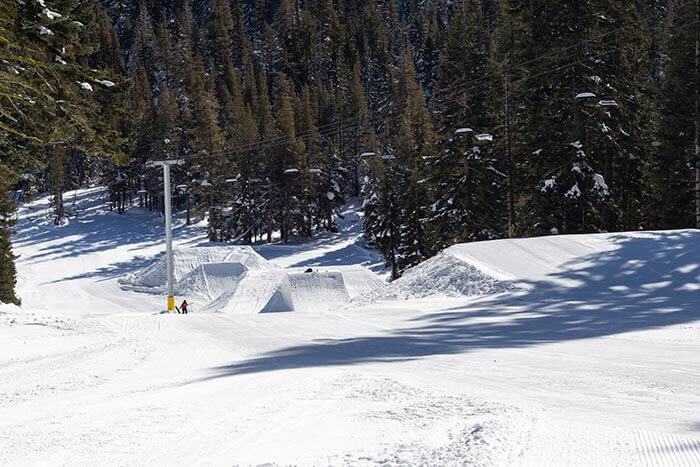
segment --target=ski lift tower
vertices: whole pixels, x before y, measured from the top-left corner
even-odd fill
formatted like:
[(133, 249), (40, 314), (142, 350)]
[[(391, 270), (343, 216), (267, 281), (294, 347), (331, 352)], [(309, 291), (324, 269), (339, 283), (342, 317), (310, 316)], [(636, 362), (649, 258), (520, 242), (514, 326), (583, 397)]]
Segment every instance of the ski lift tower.
[(171, 193), (170, 170), (170, 166), (175, 165), (180, 165), (184, 164), (184, 160), (179, 159), (175, 160), (165, 160), (148, 162), (147, 167), (163, 166), (163, 170), (165, 221), (166, 243), (167, 279), (167, 312), (175, 311), (174, 288), (173, 277), (174, 273), (173, 266), (172, 234), (171, 221)]

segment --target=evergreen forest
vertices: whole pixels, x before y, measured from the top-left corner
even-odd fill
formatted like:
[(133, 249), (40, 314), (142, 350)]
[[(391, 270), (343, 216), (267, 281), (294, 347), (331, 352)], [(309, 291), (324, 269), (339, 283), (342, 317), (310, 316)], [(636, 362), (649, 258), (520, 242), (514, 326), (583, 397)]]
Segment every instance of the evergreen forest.
[(0, 0), (0, 302), (18, 303), (12, 238), (17, 200), (27, 204), (41, 193), (50, 193), (56, 229), (73, 214), (64, 198), (74, 188), (101, 185), (108, 187), (111, 209), (119, 214), (135, 204), (154, 211), (163, 211), (163, 172), (150, 161), (183, 160), (172, 168), (173, 208), (189, 223), (206, 222), (210, 242), (286, 242), (335, 231), (342, 206), (351, 201), (363, 210), (366, 243), (381, 252), (393, 277), (456, 243), (515, 237), (619, 231), (700, 228), (700, 0), (108, 0)]

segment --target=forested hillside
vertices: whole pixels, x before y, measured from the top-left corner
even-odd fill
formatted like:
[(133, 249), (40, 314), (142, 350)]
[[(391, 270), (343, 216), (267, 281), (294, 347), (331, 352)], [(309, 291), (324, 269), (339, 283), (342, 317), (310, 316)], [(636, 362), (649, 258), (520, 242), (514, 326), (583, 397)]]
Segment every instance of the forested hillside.
[(37, 192), (51, 192), (58, 226), (64, 221), (63, 191), (90, 183), (108, 184), (116, 212), (135, 200), (156, 211), (162, 208), (162, 174), (146, 161), (184, 158), (185, 164), (174, 169), (175, 205), (190, 218), (207, 218), (210, 241), (271, 241), (336, 229), (337, 210), (349, 197), (363, 196), (367, 242), (381, 251), (394, 276), (454, 243), (487, 239), (590, 232), (698, 227), (696, 179), (700, 168), (699, 71), (700, 2), (696, 0), (466, 0), (451, 2), (444, 0), (144, 0), (137, 2), (82, 0), (1, 1), (0, 58), (0, 192), (9, 196), (0, 200), (0, 301), (15, 302), (10, 236), (15, 198), (29, 201)]

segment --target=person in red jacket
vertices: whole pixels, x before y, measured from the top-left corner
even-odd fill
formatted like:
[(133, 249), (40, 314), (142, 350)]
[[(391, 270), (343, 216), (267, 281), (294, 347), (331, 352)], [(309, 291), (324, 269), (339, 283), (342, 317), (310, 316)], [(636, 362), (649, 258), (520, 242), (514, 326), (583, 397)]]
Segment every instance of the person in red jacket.
[(183, 300), (182, 304), (180, 305), (181, 313), (183, 314), (187, 314), (187, 310), (188, 304), (186, 300)]

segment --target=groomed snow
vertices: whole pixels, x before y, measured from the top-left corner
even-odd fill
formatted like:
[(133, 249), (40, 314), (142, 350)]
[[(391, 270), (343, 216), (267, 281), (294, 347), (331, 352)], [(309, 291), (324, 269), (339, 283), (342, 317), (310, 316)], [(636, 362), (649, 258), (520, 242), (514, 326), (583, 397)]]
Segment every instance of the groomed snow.
[[(250, 313), (296, 311), (321, 311), (336, 307), (347, 307), (351, 298), (364, 292), (379, 290), (385, 285), (375, 274), (361, 266), (329, 268), (292, 268), (284, 271), (276, 264), (268, 262), (248, 246), (204, 246), (178, 249), (174, 251), (174, 283), (178, 294), (187, 298), (190, 305), (209, 312)], [(131, 273), (125, 278), (117, 280), (121, 287), (125, 290), (160, 294), (164, 294), (167, 268), (165, 257), (160, 254), (150, 265)]]
[[(174, 281), (178, 283), (202, 265), (209, 263), (225, 263), (240, 264), (251, 270), (275, 268), (249, 246), (199, 246), (189, 248), (179, 248), (174, 250), (173, 270)], [(162, 294), (165, 290), (165, 285), (167, 277), (167, 263), (165, 255), (161, 253), (149, 266), (129, 274), (118, 282), (123, 288), (141, 292)], [(197, 293), (198, 289), (189, 289), (185, 283), (184, 293)]]
[[(58, 229), (51, 224), (46, 197), (20, 209), (15, 245), (23, 307), (0, 305), (0, 464), (7, 465), (202, 465), (640, 465), (700, 465), (700, 315), (700, 231), (685, 231), (569, 236), (487, 242), (456, 246), (441, 256), (474, 277), (479, 295), (469, 295), (460, 283), (452, 297), (446, 297), (460, 274), (427, 262), (408, 273), (421, 277), (408, 292), (432, 296), (376, 302), (289, 313), (207, 313), (195, 306), (190, 315), (163, 315), (164, 297), (122, 289), (117, 279), (143, 272), (163, 249), (162, 219), (136, 207), (123, 216), (104, 210), (105, 191), (98, 188), (68, 194), (65, 206), (78, 215)], [(279, 311), (295, 301), (292, 277), (300, 276), (299, 290), (331, 290), (308, 296), (324, 306), (345, 299), (337, 285), (341, 278), (350, 299), (381, 288), (365, 271), (381, 272), (381, 259), (362, 245), (360, 215), (349, 208), (337, 234), (324, 234), (310, 242), (253, 246), (253, 251), (279, 268), (251, 268), (235, 288), (246, 291), (250, 310), (272, 303)], [(211, 294), (212, 278), (226, 282), (214, 288), (231, 288), (238, 270), (218, 256), (207, 261), (194, 260), (178, 280), (201, 268), (208, 283), (197, 283), (203, 296)], [(175, 251), (202, 248), (206, 231), (175, 219)], [(243, 299), (230, 305), (245, 308)], [(446, 275), (445, 282), (428, 282)], [(519, 288), (502, 290), (505, 283)], [(495, 293), (485, 293), (490, 282)]]
[[(669, 234), (650, 232), (638, 233), (553, 236), (525, 239), (499, 240), (455, 245), (406, 272), (404, 276), (382, 289), (369, 292), (358, 298), (356, 303), (366, 303), (379, 300), (409, 299), (436, 296), (454, 297), (491, 295), (509, 291), (530, 290), (543, 287), (575, 288), (586, 282), (587, 276), (585, 271), (599, 261), (616, 259), (617, 252), (630, 242), (637, 240), (641, 245), (645, 241), (663, 240)], [(681, 285), (681, 289), (694, 289), (695, 279), (700, 283), (700, 275)], [(647, 252), (641, 249), (624, 254), (642, 258)], [(619, 258), (620, 263), (634, 270), (635, 259), (623, 261)], [(676, 234), (680, 237), (695, 233), (689, 231)], [(653, 282), (655, 278), (652, 273), (648, 280)]]

